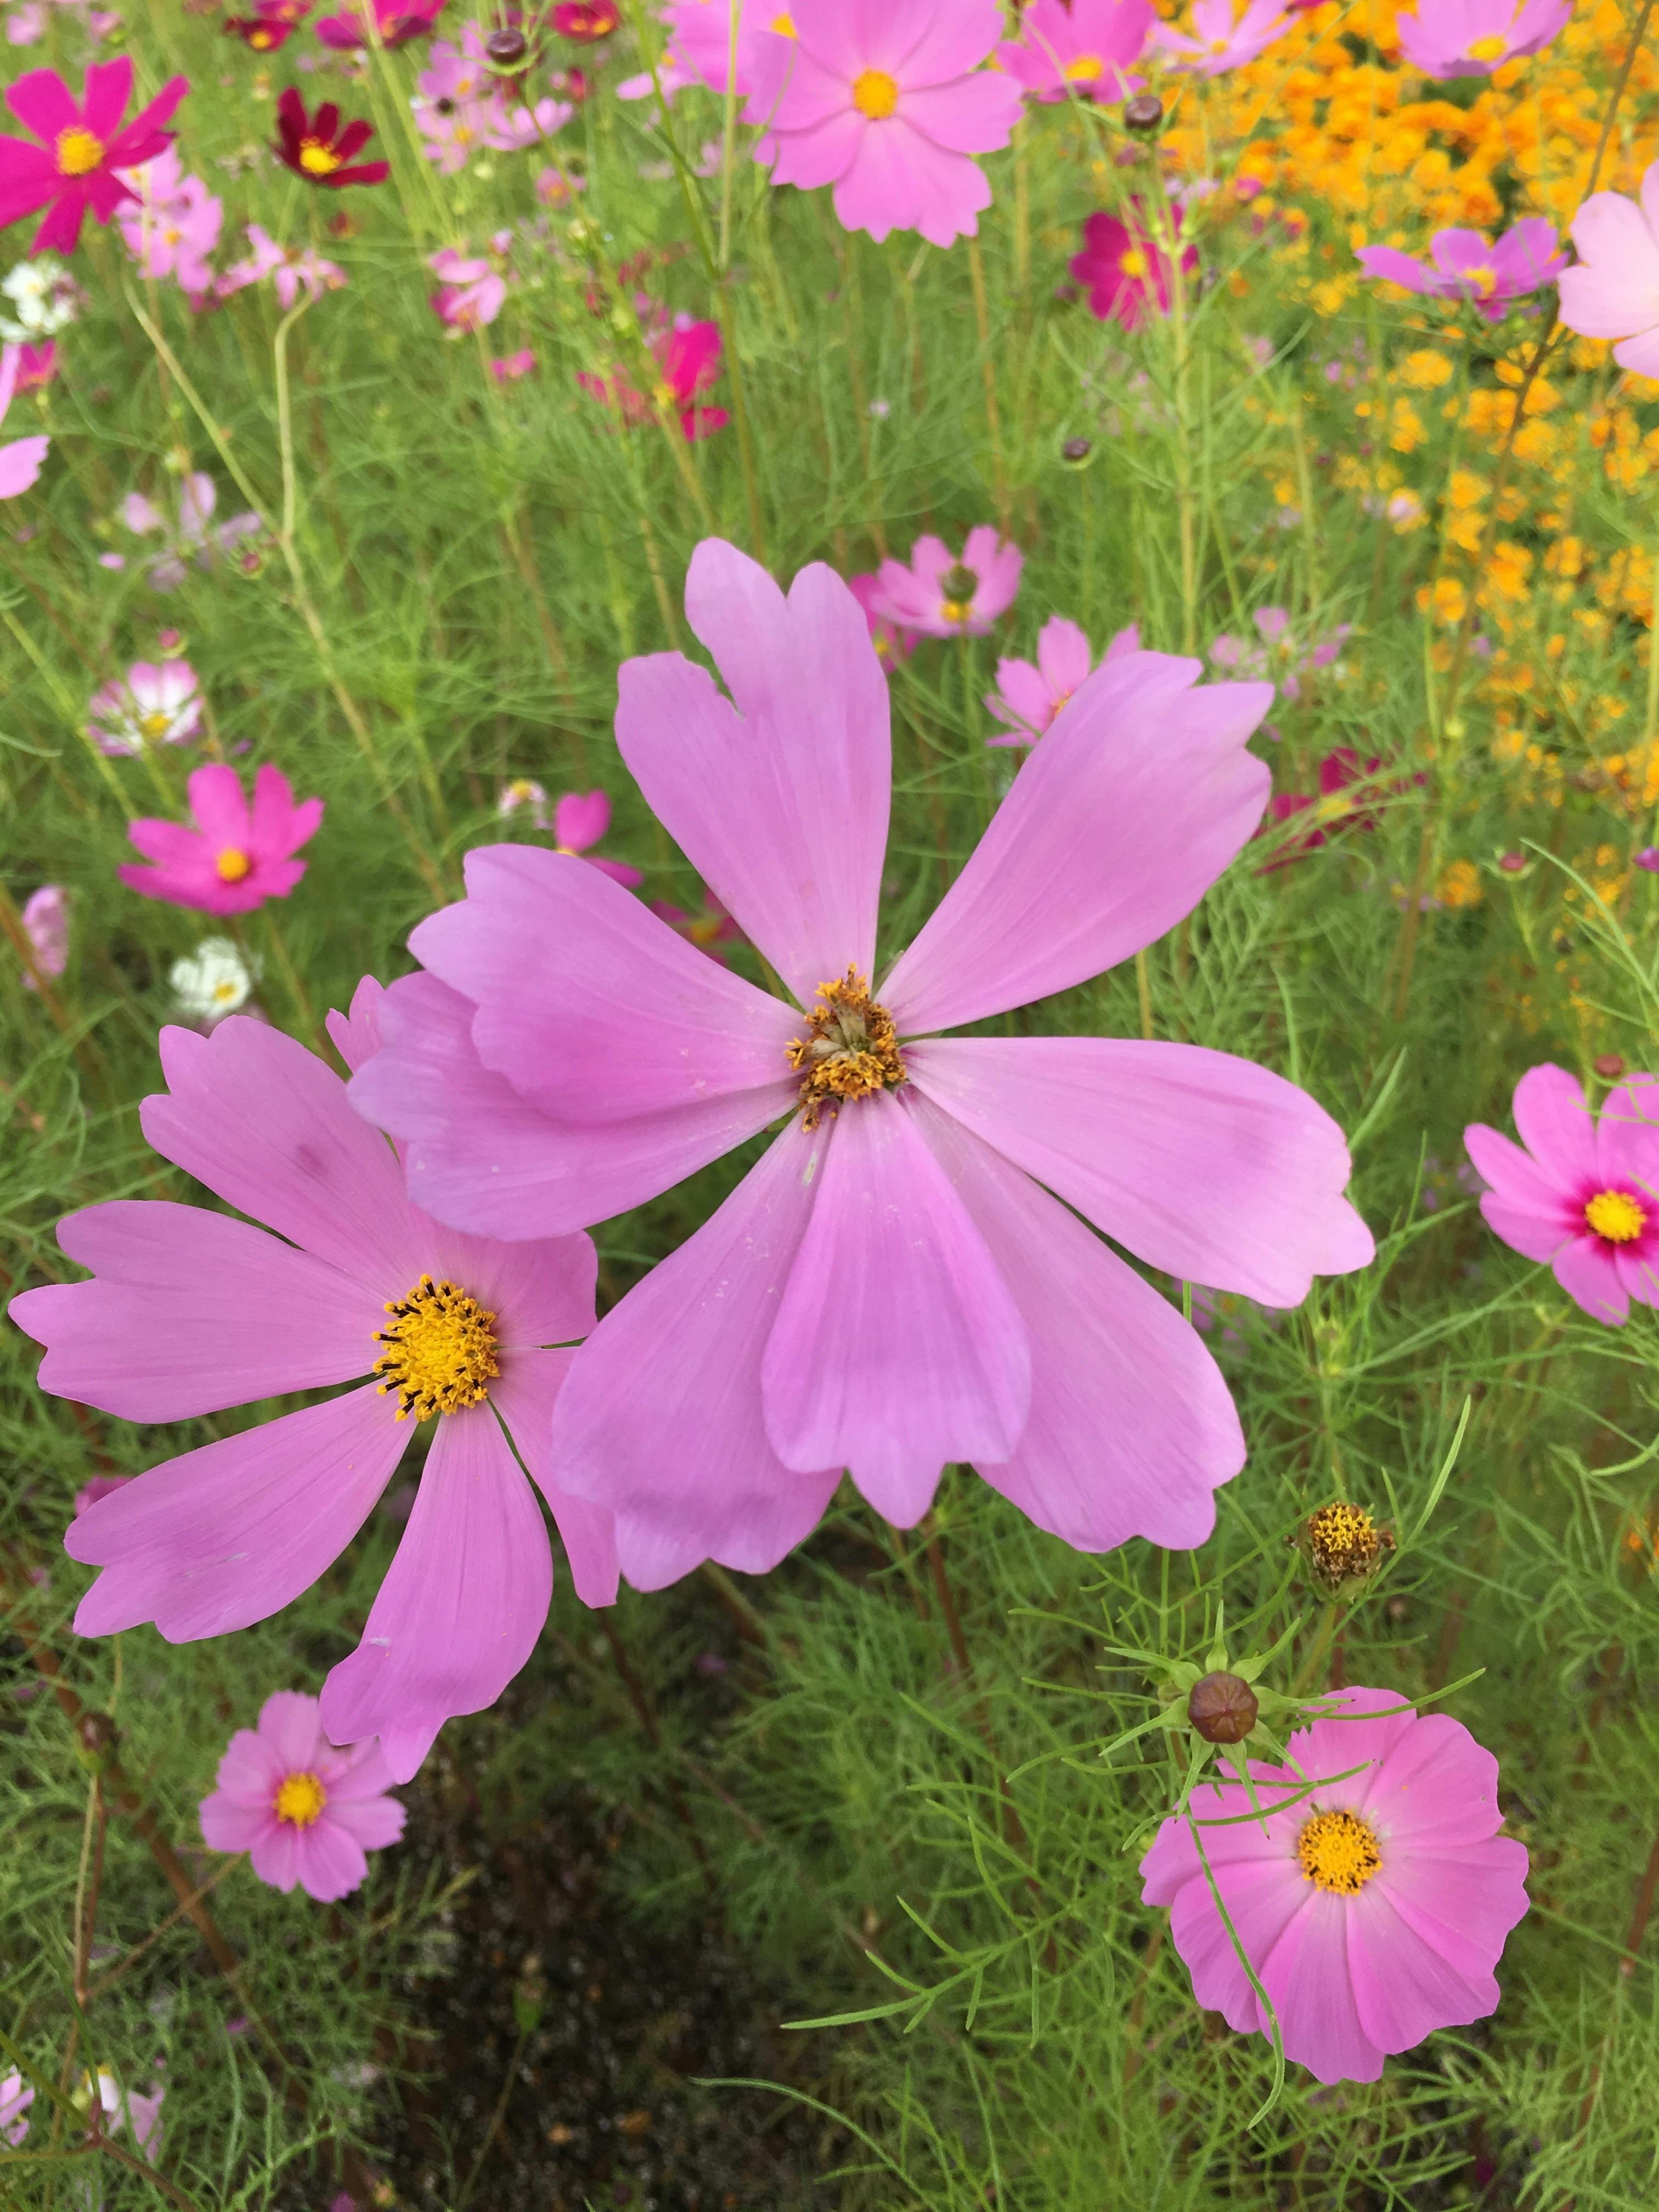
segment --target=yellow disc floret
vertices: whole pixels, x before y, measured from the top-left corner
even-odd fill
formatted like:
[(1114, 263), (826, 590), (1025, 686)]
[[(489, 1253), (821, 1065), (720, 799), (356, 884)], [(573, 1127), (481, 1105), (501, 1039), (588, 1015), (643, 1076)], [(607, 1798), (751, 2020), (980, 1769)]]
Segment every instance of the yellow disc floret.
[(1645, 1229), (1647, 1212), (1631, 1194), (1621, 1190), (1607, 1189), (1594, 1194), (1584, 1205), (1584, 1218), (1591, 1231), (1613, 1244), (1626, 1244), (1638, 1239)]
[(1375, 1831), (1366, 1820), (1345, 1808), (1317, 1812), (1304, 1824), (1297, 1838), (1297, 1855), (1304, 1876), (1324, 1891), (1354, 1897), (1379, 1869), (1382, 1860)]
[(316, 1821), (327, 1802), (327, 1794), (319, 1777), (311, 1771), (292, 1772), (283, 1780), (272, 1803), (277, 1820), (301, 1828), (308, 1827)]
[(331, 173), (342, 166), (343, 157), (329, 145), (313, 137), (308, 137), (301, 139), (298, 155), (299, 167), (309, 175), (324, 176)]
[(855, 79), (853, 87), (854, 105), (860, 112), (872, 119), (884, 119), (892, 116), (897, 106), (900, 88), (896, 79), (888, 72), (875, 69), (866, 69)]
[(374, 1371), (387, 1378), (379, 1386), (382, 1395), (395, 1390), (401, 1397), (398, 1419), (412, 1414), (422, 1422), (440, 1413), (451, 1413), (485, 1401), (489, 1380), (499, 1374), (495, 1313), (483, 1309), (471, 1295), (453, 1282), (424, 1275), (403, 1300), (386, 1306), (393, 1322), (374, 1340), (388, 1347), (375, 1363)]
[(215, 864), (216, 872), (222, 882), (230, 884), (243, 881), (251, 872), (252, 864), (248, 853), (240, 848), (231, 848), (223, 849), (217, 854)]
[(820, 983), (816, 994), (819, 1003), (808, 1016), (809, 1034), (791, 1042), (787, 1048), (790, 1066), (803, 1073), (799, 1096), (805, 1128), (815, 1128), (826, 1104), (833, 1114), (843, 1101), (862, 1098), (908, 1080), (891, 1016), (871, 998), (865, 977), (850, 966), (843, 977)]
[(1077, 55), (1065, 68), (1064, 76), (1068, 82), (1086, 84), (1097, 82), (1104, 74), (1105, 65), (1102, 57), (1091, 53)]
[(1494, 64), (1503, 59), (1508, 50), (1508, 40), (1504, 34), (1492, 33), (1474, 41), (1466, 51), (1471, 59)]
[(84, 127), (72, 126), (61, 131), (57, 136), (54, 147), (56, 166), (59, 174), (73, 177), (86, 175), (98, 169), (103, 161), (106, 150), (104, 143)]

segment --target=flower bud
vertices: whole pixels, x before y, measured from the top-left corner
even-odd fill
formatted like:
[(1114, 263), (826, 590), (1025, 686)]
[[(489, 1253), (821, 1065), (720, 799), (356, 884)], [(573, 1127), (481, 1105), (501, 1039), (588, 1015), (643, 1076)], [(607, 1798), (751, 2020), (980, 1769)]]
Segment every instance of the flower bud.
[(1142, 93), (1126, 101), (1122, 112), (1122, 120), (1126, 129), (1138, 136), (1150, 137), (1160, 130), (1164, 119), (1164, 108), (1161, 99), (1151, 93)]
[(1622, 1056), (1617, 1054), (1611, 1053), (1597, 1055), (1593, 1063), (1594, 1071), (1597, 1076), (1607, 1081), (1614, 1081), (1625, 1073), (1626, 1063)]
[(975, 571), (958, 562), (952, 565), (940, 579), (940, 589), (943, 599), (948, 602), (963, 605), (971, 603), (978, 586), (979, 579)]
[(1330, 1601), (1356, 1599), (1396, 1546), (1393, 1532), (1377, 1524), (1369, 1511), (1344, 1501), (1336, 1501), (1316, 1510), (1303, 1522), (1297, 1541), (1320, 1593)]
[(1079, 435), (1066, 439), (1060, 448), (1060, 456), (1063, 462), (1074, 468), (1081, 468), (1090, 459), (1093, 451), (1092, 441), (1085, 436)]
[(96, 1760), (112, 1749), (118, 1739), (118, 1730), (112, 1716), (100, 1711), (88, 1711), (82, 1714), (76, 1725), (76, 1732), (83, 1752)]
[(485, 53), (493, 70), (506, 74), (514, 74), (523, 70), (527, 64), (529, 52), (527, 39), (522, 30), (514, 27), (506, 27), (490, 33), (485, 42)]
[(1187, 1717), (1194, 1729), (1206, 1742), (1231, 1745), (1243, 1741), (1256, 1724), (1260, 1711), (1258, 1698), (1249, 1684), (1238, 1675), (1224, 1671), (1212, 1671), (1199, 1680), (1189, 1692), (1187, 1704)]

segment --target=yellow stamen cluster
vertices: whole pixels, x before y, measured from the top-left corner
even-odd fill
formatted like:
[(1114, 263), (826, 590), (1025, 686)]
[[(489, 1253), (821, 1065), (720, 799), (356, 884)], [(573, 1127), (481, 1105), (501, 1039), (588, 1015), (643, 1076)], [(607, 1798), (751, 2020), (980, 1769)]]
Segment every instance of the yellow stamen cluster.
[(141, 734), (148, 742), (158, 742), (166, 736), (171, 726), (172, 716), (163, 712), (150, 712), (139, 718), (138, 726)]
[(301, 1828), (307, 1828), (317, 1820), (327, 1802), (327, 1794), (319, 1777), (311, 1771), (292, 1772), (283, 1780), (272, 1803), (277, 1820)]
[(106, 149), (103, 142), (82, 126), (70, 126), (57, 134), (54, 147), (56, 166), (59, 174), (73, 177), (86, 175), (96, 170), (103, 161)]
[(301, 139), (298, 156), (299, 167), (308, 174), (320, 176), (330, 174), (341, 167), (343, 157), (329, 145), (313, 137), (307, 137)]
[(1365, 1820), (1345, 1808), (1316, 1813), (1304, 1825), (1297, 1838), (1297, 1855), (1304, 1876), (1323, 1891), (1353, 1897), (1380, 1869), (1382, 1856), (1376, 1832)]
[(1096, 82), (1103, 76), (1105, 65), (1102, 58), (1097, 55), (1087, 53), (1077, 56), (1065, 67), (1064, 75), (1068, 82), (1085, 84)]
[(853, 82), (853, 98), (854, 107), (870, 119), (885, 119), (892, 116), (897, 106), (900, 88), (895, 78), (886, 71), (867, 68)]
[(1607, 1241), (1618, 1245), (1632, 1243), (1642, 1235), (1648, 1218), (1645, 1211), (1634, 1197), (1624, 1191), (1609, 1189), (1595, 1194), (1584, 1205), (1584, 1218), (1590, 1230)]
[(1308, 1517), (1304, 1533), (1307, 1557), (1316, 1577), (1328, 1591), (1334, 1593), (1352, 1580), (1370, 1575), (1385, 1554), (1395, 1547), (1392, 1533), (1378, 1528), (1369, 1510), (1340, 1500), (1321, 1509)]
[(835, 1114), (842, 1101), (861, 1098), (906, 1082), (907, 1077), (892, 1019), (886, 1010), (871, 998), (866, 980), (850, 965), (843, 977), (820, 983), (815, 994), (820, 1003), (808, 1014), (809, 1034), (792, 1041), (787, 1048), (790, 1066), (803, 1073), (799, 1096), (806, 1129), (815, 1128), (826, 1105)]
[(215, 864), (216, 872), (222, 882), (229, 884), (243, 881), (251, 872), (252, 863), (247, 853), (240, 848), (231, 848), (223, 849), (217, 854)]
[(379, 1386), (381, 1395), (395, 1389), (402, 1398), (397, 1419), (413, 1415), (420, 1421), (480, 1403), (487, 1398), (489, 1381), (499, 1374), (495, 1313), (483, 1309), (471, 1296), (452, 1282), (424, 1275), (404, 1299), (386, 1306), (393, 1325), (378, 1333), (375, 1340), (387, 1347), (373, 1369), (387, 1378)]
[(771, 20), (769, 27), (775, 33), (792, 38), (798, 36), (793, 18), (787, 9), (781, 12)]

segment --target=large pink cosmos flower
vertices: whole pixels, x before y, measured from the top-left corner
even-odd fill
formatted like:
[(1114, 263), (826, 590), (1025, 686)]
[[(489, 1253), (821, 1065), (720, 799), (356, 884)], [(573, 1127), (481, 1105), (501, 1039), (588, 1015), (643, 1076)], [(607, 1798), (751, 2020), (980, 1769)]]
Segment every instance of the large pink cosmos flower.
[[(1285, 2055), (1325, 2082), (1378, 2080), (1386, 2055), (1409, 2050), (1438, 2027), (1468, 2024), (1493, 2012), (1501, 1996), (1493, 1972), (1508, 1934), (1527, 1912), (1525, 1846), (1501, 1835), (1497, 1762), (1460, 1723), (1443, 1715), (1417, 1716), (1389, 1691), (1357, 1686), (1335, 1695), (1344, 1717), (1319, 1719), (1289, 1738), (1286, 1766), (1250, 1763), (1265, 1819), (1258, 1820), (1243, 1784), (1203, 1784), (1193, 1792), (1192, 1812), (1208, 1866), (1238, 1939), (1277, 2013)], [(1171, 1935), (1201, 2007), (1220, 2011), (1236, 2033), (1271, 2033), (1220, 1914), (1188, 1820), (1166, 1820), (1141, 1864), (1144, 1903), (1171, 1907)]]
[(1470, 1160), (1490, 1188), (1480, 1202), (1486, 1223), (1499, 1238), (1529, 1259), (1548, 1262), (1561, 1288), (1589, 1315), (1615, 1326), (1626, 1322), (1631, 1301), (1659, 1306), (1659, 1078), (1636, 1073), (1609, 1093), (1599, 1119), (1592, 1116), (1579, 1084), (1565, 1070), (1548, 1063), (1529, 1069), (1516, 1087), (1512, 1113), (1525, 1150), (1486, 1125), (1471, 1124), (1464, 1133)]
[[(50, 447), (50, 437), (43, 434), (33, 434), (0, 444), (0, 500), (18, 496), (35, 484)], [(3, 422), (21, 380), (26, 348), (9, 343), (0, 350), (0, 424)]]
[[(794, 33), (793, 15), (773, 0), (675, 0), (663, 10), (669, 50), (659, 64), (658, 78), (667, 95), (666, 73), (672, 71), (678, 88), (688, 82), (698, 82), (723, 95), (730, 76), (738, 96), (748, 96), (764, 86), (775, 92), (787, 74)], [(735, 72), (732, 68), (732, 15), (736, 13)], [(653, 87), (648, 72), (642, 82), (647, 93)]]
[(410, 941), (426, 969), (387, 994), (385, 1051), (355, 1079), (354, 1102), (407, 1140), (411, 1192), (437, 1214), (505, 1236), (559, 1233), (641, 1204), (781, 1118), (785, 1129), (715, 1215), (609, 1312), (571, 1369), (551, 1444), (560, 1485), (615, 1510), (622, 1569), (641, 1588), (662, 1587), (706, 1559), (764, 1572), (813, 1527), (845, 1468), (877, 1511), (905, 1528), (926, 1512), (945, 1462), (967, 1460), (1039, 1524), (1084, 1551), (1106, 1550), (1139, 1532), (1175, 1547), (1200, 1542), (1213, 1524), (1212, 1490), (1243, 1464), (1244, 1442), (1220, 1371), (1178, 1311), (1085, 1225), (1080, 1212), (1156, 1267), (1284, 1306), (1304, 1297), (1312, 1274), (1363, 1266), (1372, 1240), (1342, 1194), (1350, 1164), (1340, 1130), (1304, 1092), (1250, 1063), (1188, 1045), (1091, 1038), (937, 1036), (1074, 986), (1145, 946), (1187, 914), (1243, 844), (1263, 810), (1269, 776), (1244, 745), (1272, 696), (1267, 685), (1196, 685), (1198, 662), (1138, 653), (1091, 677), (1030, 757), (955, 886), (872, 997), (890, 781), (888, 689), (856, 599), (829, 568), (808, 567), (788, 593), (732, 546), (709, 540), (692, 557), (685, 608), (732, 694), (678, 653), (631, 660), (620, 671), (617, 743), (648, 805), (798, 1003), (771, 997), (715, 963), (590, 866), (519, 845), (470, 853), (466, 899), (422, 922)]
[(1021, 19), (1019, 37), (999, 46), (997, 58), (1004, 71), (1042, 101), (1052, 102), (1076, 96), (1109, 105), (1126, 100), (1141, 81), (1127, 73), (1140, 56), (1157, 17), (1148, 0), (1033, 0)]
[(794, 40), (778, 40), (776, 64), (760, 70), (744, 118), (765, 130), (755, 157), (773, 165), (773, 181), (809, 190), (832, 185), (835, 212), (845, 229), (866, 231), (879, 242), (895, 230), (914, 230), (940, 248), (977, 231), (977, 215), (991, 204), (990, 186), (974, 156), (1005, 148), (1023, 107), (1021, 88), (1005, 72), (981, 68), (1000, 40), (1004, 15), (996, 0), (817, 0), (796, 13)]
[(1501, 321), (1513, 301), (1530, 295), (1557, 278), (1567, 265), (1553, 225), (1545, 218), (1523, 218), (1492, 242), (1481, 232), (1465, 228), (1445, 228), (1433, 234), (1429, 249), (1433, 267), (1393, 247), (1380, 246), (1358, 248), (1355, 256), (1370, 276), (1390, 282), (1413, 294), (1470, 301), (1488, 321)]
[(1659, 379), (1659, 163), (1654, 163), (1643, 174), (1639, 203), (1612, 191), (1593, 194), (1577, 211), (1570, 230), (1580, 262), (1559, 278), (1559, 315), (1565, 326), (1583, 336), (1621, 341), (1613, 346), (1613, 360), (1628, 371)]
[(1282, 0), (1249, 0), (1243, 14), (1235, 23), (1232, 0), (1194, 0), (1192, 35), (1161, 25), (1153, 35), (1158, 44), (1173, 57), (1172, 67), (1211, 77), (1240, 67), (1258, 58), (1288, 27), (1291, 14)]
[(116, 172), (144, 164), (163, 151), (173, 136), (163, 127), (189, 88), (187, 78), (173, 76), (129, 125), (122, 121), (132, 92), (133, 63), (125, 56), (88, 67), (79, 102), (57, 72), (44, 69), (27, 73), (6, 90), (6, 104), (40, 143), (0, 135), (0, 227), (47, 207), (47, 212), (33, 241), (31, 252), (71, 252), (76, 247), (88, 207), (100, 223), (106, 224), (120, 204), (134, 196)]
[(395, 1843), (404, 1832), (405, 1808), (386, 1792), (393, 1779), (379, 1744), (371, 1739), (343, 1752), (333, 1748), (324, 1732), (317, 1698), (295, 1692), (277, 1692), (264, 1700), (255, 1729), (235, 1731), (219, 1763), (215, 1790), (198, 1807), (202, 1834), (210, 1849), (247, 1854), (258, 1879), (287, 1894), (297, 1885), (317, 1902), (334, 1902), (360, 1887), (368, 1872), (367, 1851)]
[[(1036, 663), (1008, 657), (998, 660), (996, 690), (984, 700), (989, 712), (1007, 726), (1007, 733), (986, 738), (988, 747), (1029, 744), (1043, 733), (1093, 671), (1092, 650), (1080, 626), (1062, 617), (1051, 617), (1039, 634)], [(1133, 624), (1113, 635), (1102, 659), (1107, 665), (1140, 648), (1138, 626)]]
[[(1142, 209), (1132, 203), (1133, 226), (1104, 210), (1097, 210), (1083, 222), (1084, 247), (1068, 264), (1071, 275), (1086, 289), (1091, 312), (1099, 319), (1116, 319), (1126, 331), (1138, 330), (1149, 313), (1167, 313), (1173, 288), (1173, 267), (1170, 256), (1151, 235)], [(1191, 274), (1199, 266), (1196, 249), (1188, 246), (1181, 255), (1182, 273)], [(1171, 204), (1170, 219), (1177, 234), (1182, 227), (1182, 209)]]
[[(173, 1643), (227, 1633), (275, 1614), (311, 1587), (361, 1528), (417, 1432), (435, 1419), (412, 1512), (356, 1651), (335, 1666), (322, 1691), (322, 1724), (336, 1743), (378, 1735), (396, 1780), (414, 1773), (445, 1720), (490, 1705), (527, 1659), (545, 1618), (552, 1583), (550, 1545), (521, 1460), (555, 1516), (584, 1603), (611, 1602), (617, 1572), (607, 1516), (551, 1486), (547, 1440), (551, 1409), (571, 1360), (568, 1346), (592, 1327), (596, 1258), (586, 1236), (501, 1244), (445, 1230), (407, 1199), (397, 1157), (350, 1109), (343, 1080), (299, 1042), (261, 1022), (233, 1016), (206, 1037), (167, 1027), (159, 1041), (168, 1091), (143, 1102), (142, 1126), (153, 1148), (274, 1235), (222, 1213), (158, 1201), (112, 1202), (73, 1214), (59, 1225), (59, 1244), (94, 1279), (28, 1291), (11, 1302), (10, 1317), (48, 1347), (39, 1376), (42, 1389), (145, 1425), (187, 1419), (276, 1395), (368, 1379), (357, 1388), (168, 1460), (78, 1515), (64, 1539), (71, 1557), (105, 1569), (79, 1606), (76, 1632), (98, 1636), (150, 1621)], [(367, 979), (328, 1030), (348, 1067), (357, 1068), (379, 1048), (382, 991)]]
[(1398, 15), (1397, 30), (1402, 58), (1429, 77), (1443, 78), (1491, 74), (1506, 62), (1538, 52), (1553, 40), (1571, 16), (1571, 0), (1418, 0), (1417, 13)]
[(985, 635), (1014, 602), (1025, 556), (1018, 548), (1002, 540), (993, 526), (982, 525), (969, 531), (959, 557), (939, 538), (927, 534), (915, 543), (908, 565), (892, 558), (884, 560), (875, 575), (873, 590), (857, 594), (871, 628), (878, 621), (886, 622), (902, 640), (908, 634), (939, 637)]
[(252, 911), (271, 896), (288, 896), (306, 872), (306, 864), (291, 857), (319, 828), (325, 810), (320, 798), (295, 804), (290, 784), (279, 769), (267, 763), (258, 769), (251, 808), (236, 771), (223, 763), (210, 763), (193, 771), (186, 785), (195, 828), (157, 818), (140, 817), (129, 823), (130, 840), (153, 866), (123, 864), (116, 871), (121, 881), (146, 897), (220, 915)]

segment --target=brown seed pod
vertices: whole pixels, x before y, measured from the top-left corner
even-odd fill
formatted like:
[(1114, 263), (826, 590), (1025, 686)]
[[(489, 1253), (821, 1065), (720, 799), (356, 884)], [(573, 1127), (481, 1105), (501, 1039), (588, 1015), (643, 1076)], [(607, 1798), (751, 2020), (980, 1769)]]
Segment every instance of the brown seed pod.
[(1258, 1699), (1250, 1685), (1239, 1676), (1228, 1672), (1216, 1670), (1202, 1677), (1192, 1688), (1188, 1699), (1188, 1717), (1195, 1732), (1208, 1743), (1235, 1744), (1244, 1741), (1255, 1725), (1259, 1713)]
[(1159, 131), (1164, 119), (1164, 108), (1162, 100), (1155, 94), (1143, 92), (1126, 102), (1122, 111), (1122, 118), (1125, 128), (1138, 135), (1149, 136)]

